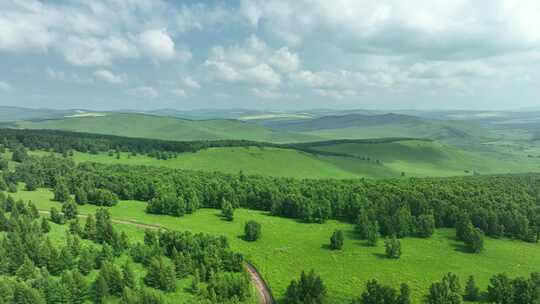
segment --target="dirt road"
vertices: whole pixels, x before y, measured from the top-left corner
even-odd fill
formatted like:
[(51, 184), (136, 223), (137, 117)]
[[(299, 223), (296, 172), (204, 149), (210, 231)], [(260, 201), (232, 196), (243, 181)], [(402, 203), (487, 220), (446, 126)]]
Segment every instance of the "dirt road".
[[(258, 272), (254, 266), (247, 262), (245, 263), (246, 269), (254, 286), (255, 286), (258, 293), (259, 294), (260, 304), (275, 304), (275, 302), (270, 291), (270, 290), (262, 277)], [(137, 221), (129, 220), (125, 220), (111, 219), (112, 223), (119, 224), (130, 225), (141, 228), (156, 229), (166, 229), (159, 225), (142, 223)], [(40, 213), (45, 214), (50, 214), (50, 212), (46, 210), (39, 210)], [(78, 217), (85, 218), (89, 215), (86, 214), (79, 214)]]
[(246, 262), (246, 269), (250, 276), (251, 280), (255, 286), (259, 295), (260, 300), (259, 303), (262, 304), (274, 304), (275, 302), (269, 288), (262, 277), (258, 272), (254, 266)]

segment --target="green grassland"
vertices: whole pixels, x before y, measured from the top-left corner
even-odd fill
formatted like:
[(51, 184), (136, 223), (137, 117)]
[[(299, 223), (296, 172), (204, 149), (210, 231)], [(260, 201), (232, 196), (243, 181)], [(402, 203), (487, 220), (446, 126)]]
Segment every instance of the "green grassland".
[[(313, 269), (321, 275), (328, 289), (331, 303), (349, 303), (350, 299), (361, 293), (367, 280), (375, 278), (384, 283), (397, 287), (402, 282), (406, 282), (411, 286), (414, 303), (419, 303), (432, 282), (438, 280), (446, 273), (450, 271), (460, 275), (463, 285), (467, 275), (474, 275), (482, 289), (486, 288), (489, 278), (496, 273), (505, 272), (512, 276), (525, 275), (533, 271), (538, 271), (540, 260), (540, 245), (504, 239), (498, 240), (486, 238), (485, 249), (481, 254), (470, 254), (463, 251), (460, 242), (455, 241), (453, 229), (440, 229), (430, 239), (407, 238), (402, 240), (403, 256), (398, 260), (391, 260), (384, 257), (384, 249), (381, 242), (378, 247), (367, 247), (364, 242), (355, 238), (353, 225), (347, 223), (332, 221), (322, 224), (305, 224), (294, 220), (271, 216), (264, 212), (240, 209), (236, 210), (233, 223), (221, 220), (218, 209), (202, 209), (193, 214), (178, 218), (161, 215), (144, 214), (145, 202), (122, 201), (116, 206), (109, 208), (113, 220), (127, 220), (152, 224), (158, 223), (165, 228), (208, 233), (227, 236), (233, 249), (244, 254), (248, 260), (255, 264), (268, 282), (275, 295), (279, 298), (283, 295), (290, 280), (297, 277), (302, 270)], [(33, 201), (41, 209), (47, 210), (52, 206), (59, 207), (59, 203), (51, 201), (52, 193), (45, 188), (33, 192), (23, 191), (13, 194), (17, 198)], [(253, 219), (262, 224), (263, 232), (262, 238), (253, 244), (241, 240), (244, 222)], [(336, 229), (342, 229), (345, 233), (345, 245), (343, 251), (331, 251), (327, 247), (330, 235)], [(142, 229), (116, 224), (120, 228), (125, 229), (134, 238), (141, 238)], [(96, 207), (91, 205), (84, 205), (79, 208), (80, 214), (93, 213)], [(181, 287), (176, 299), (185, 298)], [(187, 284), (184, 280), (178, 284)]]
[(206, 140), (237, 139), (272, 142), (288, 142), (316, 140), (316, 136), (294, 134), (286, 131), (275, 131), (256, 125), (236, 120), (221, 119), (207, 120), (192, 120), (140, 114), (107, 114), (103, 116), (87, 117), (74, 117), (57, 119), (33, 121), (21, 121), (15, 125), (20, 128), (37, 129), (52, 129), (114, 135), (131, 137), (148, 138), (167, 140), (186, 141)]
[[(90, 161), (111, 164), (117, 163), (135, 165), (162, 166), (172, 168), (192, 170), (213, 171), (236, 174), (240, 171), (250, 175), (262, 175), (301, 178), (333, 178), (342, 179), (366, 177), (371, 178), (393, 178), (400, 177), (402, 172), (407, 176), (448, 176), (469, 175), (475, 172), (481, 174), (493, 174), (535, 172), (540, 172), (540, 157), (529, 157), (528, 150), (521, 153), (514, 152), (472, 151), (461, 150), (439, 142), (422, 140), (402, 140), (386, 143), (363, 143), (359, 142), (326, 144), (322, 145), (316, 143), (308, 149), (338, 154), (333, 156), (314, 153), (309, 153), (293, 149), (264, 147), (225, 147), (204, 149), (193, 153), (182, 153), (168, 160), (160, 160), (143, 155), (132, 156), (122, 152), (120, 159), (103, 152), (97, 155), (75, 152), (74, 160), (78, 162)], [(33, 151), (32, 154), (43, 155), (48, 152)]]
[(436, 141), (414, 140), (402, 140), (393, 142), (372, 144), (366, 143), (339, 143), (313, 147), (313, 149), (328, 152), (339, 153), (381, 160), (384, 167), (394, 172), (404, 172), (410, 176), (449, 176), (470, 174), (474, 172), (482, 174), (498, 174), (524, 172), (538, 172), (540, 168), (540, 160), (524, 154), (511, 153), (500, 151), (472, 151), (462, 150)]

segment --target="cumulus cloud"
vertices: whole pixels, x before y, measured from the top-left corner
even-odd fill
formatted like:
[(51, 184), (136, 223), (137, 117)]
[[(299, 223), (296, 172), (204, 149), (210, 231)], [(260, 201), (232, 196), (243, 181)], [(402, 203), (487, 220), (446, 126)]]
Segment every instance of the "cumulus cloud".
[(540, 2), (532, 0), (519, 1), (501, 0), (480, 3), (473, 1), (446, 1), (442, 0), (428, 1), (416, 0), (404, 2), (403, 1), (347, 0), (328, 1), (322, 0), (315, 1), (301, 0), (292, 2), (283, 0), (273, 1), (243, 1), (242, 9), (247, 19), (255, 26), (261, 26), (277, 34), (288, 33), (307, 39), (313, 35), (325, 34), (329, 42), (336, 43), (350, 50), (365, 52), (423, 53), (427, 56), (441, 58), (486, 55), (537, 46), (540, 38)]
[(200, 89), (201, 87), (201, 85), (195, 80), (188, 76), (183, 79), (183, 83), (188, 87), (192, 89)]
[(6, 92), (12, 90), (12, 86), (8, 83), (6, 82), (0, 81), (0, 91)]
[(155, 99), (159, 97), (159, 94), (157, 90), (150, 86), (141, 86), (128, 90), (127, 92), (128, 94), (137, 98), (148, 99)]
[(187, 95), (185, 91), (186, 90), (180, 89), (175, 89), (171, 90), (171, 93), (176, 96), (179, 97), (186, 97)]
[(298, 70), (300, 64), (300, 60), (298, 54), (290, 52), (288, 47), (282, 47), (275, 52), (270, 58), (269, 62), (279, 69), (285, 72), (292, 72)]
[(175, 44), (174, 42), (165, 29), (153, 29), (143, 31), (138, 37), (141, 48), (154, 60), (159, 61), (165, 61), (173, 59), (175, 56)]
[(227, 82), (255, 83), (268, 86), (277, 86), (281, 84), (284, 76), (278, 72), (290, 73), (298, 69), (300, 65), (300, 60), (298, 54), (291, 52), (286, 46), (275, 51), (269, 47), (261, 40), (255, 36), (251, 36), (241, 45), (234, 45), (226, 47), (222, 46), (217, 46), (212, 49), (212, 55), (205, 62), (205, 66), (211, 69), (212, 73), (219, 79)]
[(176, 23), (178, 31), (183, 32), (187, 32), (195, 30), (199, 30), (199, 31), (217, 26), (221, 27), (240, 20), (241, 16), (234, 11), (233, 8), (227, 7), (221, 5), (215, 6), (210, 6), (203, 3), (197, 3), (192, 5), (182, 5), (176, 14)]
[(110, 71), (108, 70), (98, 70), (93, 73), (93, 74), (96, 78), (100, 79), (100, 80), (108, 82), (112, 84), (120, 84), (124, 82), (125, 80), (125, 75), (116, 75)]

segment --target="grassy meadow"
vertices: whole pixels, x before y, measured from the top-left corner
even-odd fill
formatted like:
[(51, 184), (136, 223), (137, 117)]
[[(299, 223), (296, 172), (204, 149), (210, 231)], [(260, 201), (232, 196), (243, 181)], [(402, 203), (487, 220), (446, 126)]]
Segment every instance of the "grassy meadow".
[[(240, 170), (249, 175), (262, 175), (297, 178), (340, 179), (363, 178), (399, 178), (404, 171), (406, 177), (436, 177), (470, 175), (474, 173), (483, 174), (494, 174), (540, 172), (540, 153), (533, 149), (521, 151), (510, 150), (497, 152), (489, 151), (466, 151), (434, 141), (412, 140), (405, 140), (389, 143), (340, 143), (311, 147), (315, 150), (350, 155), (348, 156), (332, 156), (308, 153), (292, 149), (264, 147), (225, 147), (204, 149), (193, 153), (182, 153), (168, 160), (160, 160), (144, 155), (133, 156), (122, 152), (120, 159), (106, 153), (94, 154), (75, 152), (73, 157), (76, 162), (88, 161), (101, 163), (158, 166), (178, 169), (222, 172), (236, 175)], [(31, 151), (35, 155), (45, 155), (49, 152)]]
[(46, 120), (17, 122), (16, 126), (20, 128), (35, 129), (51, 129), (84, 132), (132, 137), (182, 141), (233, 139), (273, 142), (289, 142), (317, 140), (316, 136), (297, 134), (284, 131), (274, 131), (255, 124), (250, 124), (242, 121), (225, 119), (195, 120), (140, 114), (104, 114), (103, 116), (73, 117)]
[[(305, 224), (294, 220), (271, 216), (264, 212), (241, 209), (236, 210), (234, 222), (224, 221), (219, 215), (221, 211), (213, 209), (202, 209), (193, 214), (178, 218), (164, 215), (151, 215), (144, 212), (146, 203), (135, 201), (122, 201), (116, 206), (109, 208), (113, 220), (122, 220), (153, 224), (158, 224), (167, 229), (184, 230), (227, 236), (233, 249), (244, 254), (248, 260), (255, 264), (269, 284), (275, 296), (279, 298), (283, 295), (291, 279), (297, 278), (301, 271), (313, 269), (321, 275), (328, 289), (331, 303), (349, 303), (351, 299), (361, 293), (367, 280), (375, 278), (384, 283), (396, 286), (405, 281), (411, 286), (414, 304), (420, 302), (432, 282), (438, 280), (446, 273), (450, 271), (459, 275), (463, 285), (468, 275), (474, 275), (481, 288), (485, 290), (489, 279), (494, 273), (505, 272), (512, 276), (527, 275), (533, 271), (537, 271), (540, 264), (540, 245), (504, 239), (498, 240), (486, 238), (484, 251), (479, 254), (464, 253), (461, 243), (454, 240), (454, 229), (439, 229), (430, 239), (407, 238), (402, 240), (403, 254), (399, 260), (389, 260), (384, 255), (384, 249), (382, 239), (377, 247), (369, 247), (355, 237), (353, 225), (336, 221), (329, 221), (324, 224)], [(12, 196), (25, 200), (31, 200), (41, 209), (47, 210), (52, 206), (60, 207), (60, 203), (51, 201), (53, 194), (46, 188), (31, 192), (20, 190)], [(244, 222), (252, 219), (262, 224), (263, 234), (261, 239), (254, 243), (249, 243), (242, 240)], [(345, 233), (345, 245), (342, 251), (332, 251), (328, 249), (329, 238), (334, 229), (342, 229)], [(142, 238), (143, 229), (118, 223), (118, 228), (123, 229), (133, 238)], [(79, 212), (83, 214), (93, 213), (97, 207), (92, 205), (79, 206)], [(184, 299), (183, 288), (179, 288), (179, 292)], [(183, 280), (179, 284), (189, 284), (189, 281)]]

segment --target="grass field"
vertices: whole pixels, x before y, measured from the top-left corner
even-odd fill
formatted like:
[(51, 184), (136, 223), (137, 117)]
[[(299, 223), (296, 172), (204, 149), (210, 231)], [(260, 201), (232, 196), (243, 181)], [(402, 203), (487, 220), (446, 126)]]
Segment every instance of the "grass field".
[[(160, 160), (143, 155), (131, 156), (122, 152), (120, 160), (103, 152), (97, 155), (75, 152), (74, 160), (78, 162), (88, 161), (112, 164), (120, 163), (134, 165), (162, 166), (170, 168), (222, 172), (236, 174), (240, 171), (250, 175), (261, 175), (303, 178), (334, 178), (341, 179), (366, 177), (371, 178), (398, 178), (403, 171), (406, 176), (447, 176), (470, 175), (474, 172), (482, 174), (493, 174), (535, 172), (540, 172), (540, 158), (527, 156), (532, 153), (536, 156), (538, 151), (530, 150), (519, 152), (464, 151), (435, 141), (405, 140), (388, 143), (343, 143), (311, 147), (316, 150), (350, 155), (351, 157), (320, 155), (289, 149), (262, 147), (233, 147), (211, 148), (192, 153), (183, 153), (172, 159)], [(43, 155), (48, 153), (34, 150), (33, 154)], [(369, 156), (370, 161), (362, 160)], [(380, 164), (374, 161), (381, 160)]]
[[(122, 201), (116, 206), (109, 209), (113, 219), (121, 219), (161, 225), (165, 228), (208, 233), (227, 236), (233, 249), (243, 253), (247, 259), (255, 264), (268, 282), (274, 293), (278, 298), (282, 296), (290, 280), (297, 277), (301, 271), (313, 269), (321, 275), (328, 289), (331, 303), (349, 303), (351, 298), (357, 296), (363, 291), (366, 280), (375, 278), (384, 283), (397, 286), (402, 282), (407, 282), (412, 288), (413, 302), (418, 304), (432, 282), (440, 279), (445, 273), (450, 271), (460, 275), (463, 285), (468, 275), (475, 275), (480, 286), (485, 289), (491, 276), (496, 273), (505, 272), (512, 276), (525, 275), (533, 271), (538, 271), (540, 260), (540, 245), (526, 243), (521, 241), (485, 239), (485, 251), (480, 254), (470, 254), (463, 252), (460, 242), (454, 240), (452, 229), (440, 229), (429, 239), (406, 238), (402, 240), (403, 256), (398, 260), (385, 259), (382, 242), (375, 248), (365, 246), (364, 242), (355, 238), (352, 224), (330, 221), (324, 224), (307, 224), (288, 219), (271, 216), (264, 212), (236, 209), (234, 222), (223, 221), (219, 215), (219, 210), (209, 209), (199, 210), (194, 214), (179, 218), (160, 215), (151, 215), (144, 213), (145, 203), (134, 201)], [(52, 206), (59, 206), (59, 203), (51, 201), (52, 194), (47, 188), (32, 192), (20, 191), (13, 196), (27, 200), (32, 200), (40, 209), (48, 209)], [(263, 226), (263, 237), (255, 243), (249, 243), (242, 240), (243, 226), (246, 220), (256, 219)], [(326, 246), (334, 229), (343, 229), (346, 237), (344, 249), (338, 252), (329, 250)], [(93, 213), (96, 207), (91, 205), (80, 206), (80, 213)], [(140, 237), (141, 229), (123, 227), (134, 237)]]
[(524, 172), (540, 172), (540, 159), (527, 156), (523, 153), (511, 153), (500, 150), (496, 152), (492, 151), (471, 151), (461, 150), (435, 141), (405, 140), (396, 142), (375, 144), (355, 143), (346, 143), (315, 147), (314, 149), (323, 151), (347, 154), (381, 160), (385, 168), (395, 172), (404, 172), (409, 176), (449, 176), (470, 174), (474, 172), (482, 174), (498, 174)]
[(273, 131), (261, 126), (236, 120), (219, 119), (207, 120), (191, 120), (140, 114), (108, 114), (104, 116), (88, 117), (75, 117), (58, 119), (34, 121), (23, 121), (16, 123), (17, 127), (32, 129), (53, 129), (84, 132), (132, 137), (160, 139), (165, 140), (188, 141), (204, 140), (237, 139), (272, 142), (289, 142), (317, 140), (317, 136), (295, 134), (285, 131)]

